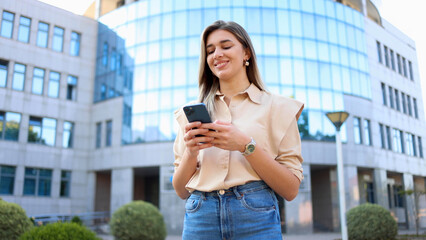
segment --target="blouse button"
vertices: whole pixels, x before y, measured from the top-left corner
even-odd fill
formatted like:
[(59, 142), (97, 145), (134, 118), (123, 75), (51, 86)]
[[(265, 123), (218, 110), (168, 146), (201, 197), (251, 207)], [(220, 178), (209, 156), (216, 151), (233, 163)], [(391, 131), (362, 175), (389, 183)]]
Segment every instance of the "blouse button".
[(220, 191), (219, 189), (219, 194), (222, 195), (225, 193), (225, 190), (221, 189)]

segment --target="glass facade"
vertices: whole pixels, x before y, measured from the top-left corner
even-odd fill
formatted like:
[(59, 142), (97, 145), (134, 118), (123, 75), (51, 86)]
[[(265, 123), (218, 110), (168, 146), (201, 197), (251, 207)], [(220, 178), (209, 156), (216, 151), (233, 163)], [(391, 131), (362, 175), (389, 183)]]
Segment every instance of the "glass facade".
[[(336, 2), (323, 0), (287, 1), (220, 1), (202, 0), (183, 2), (175, 0), (142, 0), (122, 7), (101, 17), (99, 24), (95, 92), (94, 102), (118, 96), (124, 96), (122, 139), (123, 144), (142, 142), (171, 141), (175, 138), (176, 126), (173, 117), (173, 110), (198, 97), (198, 68), (200, 45), (200, 36), (204, 28), (218, 19), (235, 21), (244, 27), (251, 37), (257, 55), (260, 71), (269, 91), (297, 99), (305, 103), (305, 110), (299, 121), (300, 132), (303, 139), (323, 140), (333, 140), (335, 128), (325, 117), (325, 112), (340, 110), (344, 110), (343, 93), (371, 100), (370, 83), (366, 49), (363, 15), (357, 11)], [(346, 139), (346, 129), (342, 128), (342, 139)]]

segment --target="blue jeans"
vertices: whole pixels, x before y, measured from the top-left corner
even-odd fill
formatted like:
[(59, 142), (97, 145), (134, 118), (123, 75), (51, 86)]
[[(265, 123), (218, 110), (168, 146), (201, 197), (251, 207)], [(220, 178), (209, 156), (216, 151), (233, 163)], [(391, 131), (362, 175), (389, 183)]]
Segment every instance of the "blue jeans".
[(186, 212), (184, 222), (184, 227), (182, 237), (183, 240), (238, 239), (267, 239), (269, 240), (282, 239), (278, 201), (273, 191), (262, 181), (255, 181), (223, 191), (206, 192), (194, 191), (187, 200), (185, 206)]

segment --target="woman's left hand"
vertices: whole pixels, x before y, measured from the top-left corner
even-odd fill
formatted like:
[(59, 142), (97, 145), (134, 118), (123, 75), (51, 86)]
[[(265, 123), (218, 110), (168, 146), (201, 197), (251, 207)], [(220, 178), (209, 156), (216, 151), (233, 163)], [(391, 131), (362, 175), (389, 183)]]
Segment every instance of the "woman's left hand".
[(245, 145), (250, 142), (250, 138), (231, 123), (224, 122), (217, 120), (213, 123), (201, 124), (201, 128), (211, 129), (216, 131), (209, 131), (208, 133), (204, 134), (205, 136), (214, 137), (214, 140), (210, 143), (213, 143), (213, 146), (226, 150), (243, 152), (245, 149)]

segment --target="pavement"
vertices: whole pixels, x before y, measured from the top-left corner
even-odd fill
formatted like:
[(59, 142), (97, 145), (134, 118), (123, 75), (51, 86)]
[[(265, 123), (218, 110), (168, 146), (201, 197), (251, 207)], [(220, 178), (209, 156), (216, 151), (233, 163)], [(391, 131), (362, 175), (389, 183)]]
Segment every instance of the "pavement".
[[(340, 233), (336, 233), (332, 232), (334, 233), (316, 233), (300, 234), (294, 235), (296, 234), (283, 234), (283, 240), (339, 240), (341, 239), (341, 235)], [(415, 234), (415, 230), (398, 230), (398, 234)], [(100, 237), (104, 240), (114, 240), (114, 237), (109, 235), (98, 235), (98, 237)], [(181, 236), (167, 236), (165, 240), (182, 240)], [(418, 232), (422, 233), (424, 232), (426, 233), (425, 229), (422, 229)]]
[[(285, 234), (283, 237), (284, 240), (336, 240), (341, 238), (340, 233), (312, 233), (312, 234), (292, 235)], [(104, 240), (114, 240), (114, 237), (109, 235), (98, 235), (98, 237), (100, 237)], [(165, 240), (182, 240), (181, 236), (167, 236)]]

